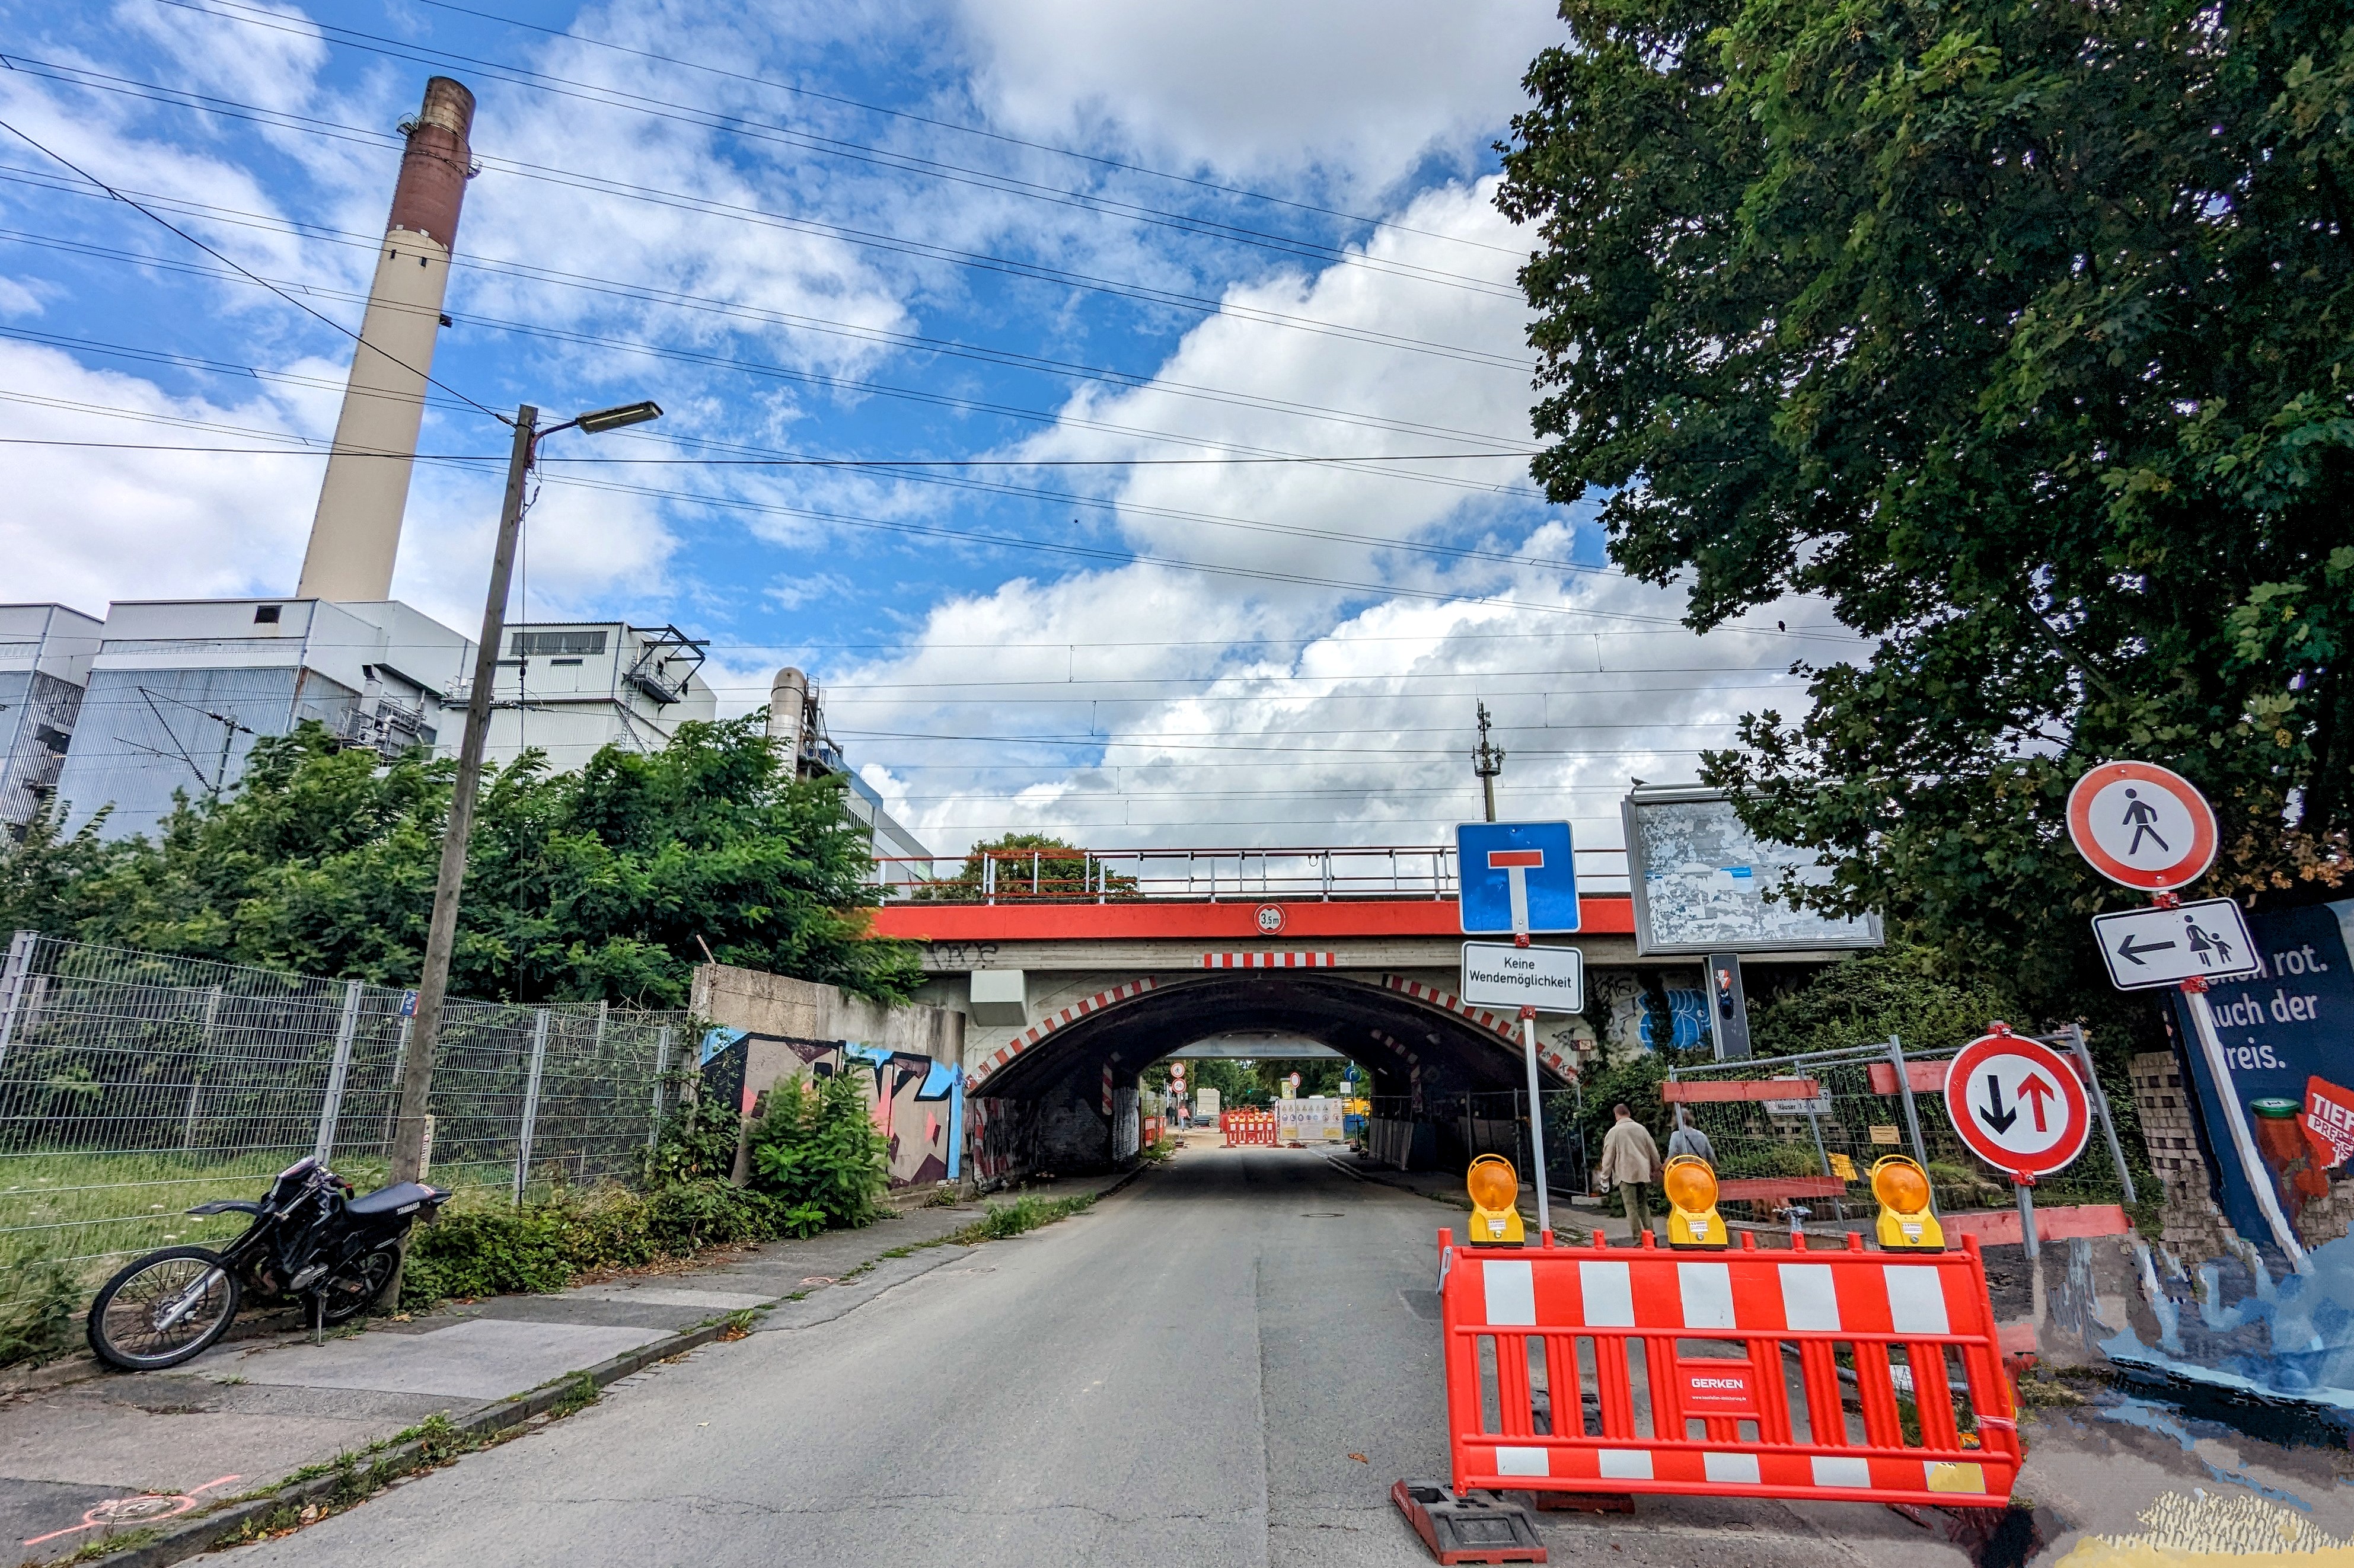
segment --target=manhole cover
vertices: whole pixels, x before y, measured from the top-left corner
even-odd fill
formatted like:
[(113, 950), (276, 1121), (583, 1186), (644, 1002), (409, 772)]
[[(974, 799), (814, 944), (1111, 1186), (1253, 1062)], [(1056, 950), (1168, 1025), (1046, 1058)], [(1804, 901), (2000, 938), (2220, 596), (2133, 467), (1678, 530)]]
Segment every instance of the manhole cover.
[(103, 1502), (91, 1509), (86, 1516), (91, 1522), (111, 1524), (139, 1521), (183, 1512), (192, 1505), (187, 1496), (175, 1495), (143, 1495)]
[(839, 1282), (835, 1277), (806, 1277), (799, 1282), (803, 1287), (818, 1287), (830, 1286)]

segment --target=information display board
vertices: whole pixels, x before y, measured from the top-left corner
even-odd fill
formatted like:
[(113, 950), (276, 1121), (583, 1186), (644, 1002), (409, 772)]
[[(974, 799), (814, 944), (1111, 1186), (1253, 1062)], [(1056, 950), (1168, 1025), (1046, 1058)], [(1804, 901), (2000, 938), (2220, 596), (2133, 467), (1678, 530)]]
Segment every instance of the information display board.
[(1701, 787), (1652, 787), (1635, 789), (1622, 806), (1638, 954), (1771, 952), (1798, 949), (1876, 948), (1882, 942), (1878, 918), (1838, 919), (1765, 897), (1789, 875), (1804, 885), (1828, 883), (1830, 873), (1813, 852), (1761, 842), (1741, 823), (1724, 792)]

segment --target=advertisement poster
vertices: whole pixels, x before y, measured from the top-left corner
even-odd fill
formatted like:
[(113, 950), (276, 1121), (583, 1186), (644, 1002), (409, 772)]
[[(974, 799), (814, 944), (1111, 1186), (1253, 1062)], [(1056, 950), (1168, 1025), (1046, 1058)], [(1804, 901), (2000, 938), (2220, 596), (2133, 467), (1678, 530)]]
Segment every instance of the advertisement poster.
[(2272, 1178), (2279, 1204), (2294, 1227), (2307, 1202), (2354, 1177), (2354, 900), (2249, 916), (2263, 968), (2250, 980), (2215, 983), (2207, 993), (2229, 1069), (2230, 1084), (2214, 1083), (2181, 998), (2175, 998), (2173, 1021), (2195, 1084), (2210, 1140), (2209, 1157), (2221, 1173), (2221, 1202), (2226, 1217), (2241, 1235), (2264, 1244), (2271, 1235), (2231, 1147), (2221, 1117), (2229, 1105), (2245, 1120)]

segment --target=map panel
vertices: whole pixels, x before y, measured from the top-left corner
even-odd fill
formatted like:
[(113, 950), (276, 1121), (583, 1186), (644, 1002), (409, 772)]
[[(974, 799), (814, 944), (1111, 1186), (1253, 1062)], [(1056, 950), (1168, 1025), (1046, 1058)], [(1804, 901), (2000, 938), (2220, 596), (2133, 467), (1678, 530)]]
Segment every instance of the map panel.
[(1766, 900), (1765, 895), (1793, 873), (1800, 883), (1827, 883), (1830, 874), (1809, 852), (1760, 842), (1740, 822), (1729, 800), (1712, 791), (1681, 791), (1658, 797), (1630, 796), (1623, 805), (1639, 952), (1740, 951), (1880, 946), (1881, 935), (1877, 919), (1845, 920)]

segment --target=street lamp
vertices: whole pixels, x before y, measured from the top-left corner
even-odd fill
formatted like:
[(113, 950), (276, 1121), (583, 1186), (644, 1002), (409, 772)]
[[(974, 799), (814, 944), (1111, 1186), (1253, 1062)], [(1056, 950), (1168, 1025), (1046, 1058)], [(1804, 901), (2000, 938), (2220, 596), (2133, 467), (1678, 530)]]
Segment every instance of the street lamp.
[(543, 430), (537, 428), (538, 408), (522, 405), (514, 422), (514, 440), (457, 772), (442, 844), (427, 946), (403, 1066), (390, 1171), (393, 1182), (418, 1181), (422, 1173), (428, 1099), (490, 715), (505, 605), (523, 515), (526, 483), (541, 440), (569, 429), (599, 434), (661, 418), (661, 408), (648, 400), (588, 412)]

